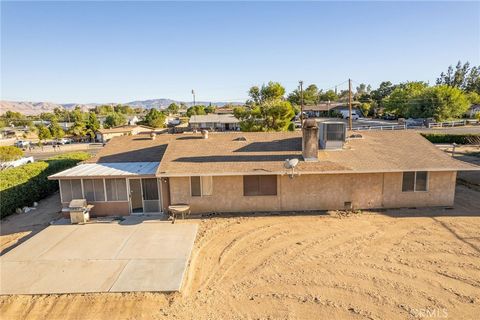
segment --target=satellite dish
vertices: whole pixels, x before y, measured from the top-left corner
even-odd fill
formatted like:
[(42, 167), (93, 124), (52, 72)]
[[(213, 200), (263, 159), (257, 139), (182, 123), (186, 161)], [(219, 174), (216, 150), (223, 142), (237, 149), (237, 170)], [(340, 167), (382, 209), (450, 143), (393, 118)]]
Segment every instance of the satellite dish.
[(288, 169), (293, 169), (298, 165), (299, 161), (297, 158), (293, 158), (295, 159), (286, 159), (284, 165), (285, 168)]

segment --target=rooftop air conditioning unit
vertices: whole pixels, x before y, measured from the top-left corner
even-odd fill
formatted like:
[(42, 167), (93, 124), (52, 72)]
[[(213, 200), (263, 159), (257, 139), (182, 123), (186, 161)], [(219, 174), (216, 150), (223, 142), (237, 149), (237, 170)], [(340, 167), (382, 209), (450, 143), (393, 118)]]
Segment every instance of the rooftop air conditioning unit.
[(319, 124), (319, 144), (321, 149), (327, 149), (331, 150), (338, 149), (342, 149), (344, 144), (346, 140), (346, 123), (338, 121), (332, 122), (334, 121), (326, 121)]

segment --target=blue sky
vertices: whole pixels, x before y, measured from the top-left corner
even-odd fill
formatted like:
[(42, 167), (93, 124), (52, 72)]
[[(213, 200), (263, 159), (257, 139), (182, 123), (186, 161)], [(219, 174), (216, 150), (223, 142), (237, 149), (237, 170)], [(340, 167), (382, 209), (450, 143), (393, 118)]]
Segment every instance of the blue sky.
[(6, 100), (49, 101), (61, 103), (118, 102), (156, 98), (168, 98), (190, 101), (192, 87), (197, 93), (197, 100), (216, 101), (240, 101), (245, 99), (250, 86), (272, 80), (281, 82), (289, 91), (295, 88), (299, 80), (329, 89), (351, 77), (356, 83), (365, 82), (375, 86), (386, 79), (395, 82), (414, 80), (434, 81), (441, 71), (460, 60), (480, 65), (480, 4), (473, 2), (464, 3), (442, 2), (341, 2), (337, 3), (321, 2), (206, 2), (1, 2), (1, 98)]

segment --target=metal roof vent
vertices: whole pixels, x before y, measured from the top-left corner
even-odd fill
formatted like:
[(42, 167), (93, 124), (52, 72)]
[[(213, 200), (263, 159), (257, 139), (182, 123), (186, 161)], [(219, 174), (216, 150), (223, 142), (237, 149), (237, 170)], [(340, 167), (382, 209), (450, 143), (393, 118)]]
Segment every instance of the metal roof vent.
[(328, 150), (342, 149), (344, 144), (346, 140), (346, 123), (337, 121), (335, 122), (331, 121), (327, 121), (319, 124), (319, 144), (321, 149), (330, 149)]

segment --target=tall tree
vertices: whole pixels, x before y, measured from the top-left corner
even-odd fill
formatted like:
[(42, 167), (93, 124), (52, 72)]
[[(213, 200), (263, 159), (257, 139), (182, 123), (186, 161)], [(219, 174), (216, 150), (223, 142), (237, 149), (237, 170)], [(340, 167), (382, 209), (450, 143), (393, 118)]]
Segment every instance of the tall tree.
[(323, 102), (332, 101), (330, 102), (336, 101), (338, 100), (338, 96), (335, 92), (335, 91), (330, 89), (325, 92), (321, 92), (319, 96), (319, 100)]
[(37, 126), (38, 132), (38, 136), (39, 140), (43, 140), (44, 141), (48, 139), (51, 139), (52, 137), (50, 130), (44, 125), (39, 125)]
[(468, 92), (476, 92), (480, 94), (480, 67), (474, 66), (471, 69), (469, 61), (463, 64), (459, 60), (454, 70), (452, 65), (449, 66), (446, 73), (442, 72), (436, 82), (437, 85), (447, 85), (447, 86), (459, 88)]
[(270, 100), (283, 99), (285, 94), (285, 88), (279, 83), (270, 81), (267, 85), (263, 84), (261, 88), (254, 86), (250, 88), (249, 93), (251, 100), (247, 101), (248, 104), (259, 104)]
[(161, 128), (165, 127), (165, 123), (166, 115), (162, 112), (154, 108), (151, 108), (145, 117), (143, 123), (149, 126), (156, 128)]
[(89, 111), (87, 120), (85, 124), (85, 133), (89, 136), (91, 140), (95, 139), (96, 132), (100, 129), (100, 123), (94, 111)]
[(397, 85), (396, 87), (389, 96), (381, 101), (385, 106), (386, 111), (394, 114), (400, 117), (408, 117), (412, 113), (410, 108), (414, 107), (413, 103), (422, 92), (427, 88), (427, 84), (423, 82), (407, 82)]
[(125, 125), (127, 122), (126, 116), (122, 114), (117, 112), (111, 112), (113, 113), (109, 113), (105, 119), (104, 126), (106, 128), (110, 128), (122, 125)]
[(278, 82), (269, 82), (267, 86), (263, 85), (261, 89), (255, 86), (249, 90), (251, 100), (247, 101), (246, 107), (238, 107), (234, 109), (234, 114), (240, 121), (240, 126), (243, 131), (284, 131), (292, 128), (291, 122), (295, 114), (294, 109), (289, 101), (284, 101), (285, 90)]
[(60, 139), (64, 137), (65, 133), (62, 127), (60, 126), (56, 117), (53, 117), (51, 120), (50, 127), (49, 127), (51, 134), (52, 137), (56, 139)]
[[(304, 105), (316, 105), (319, 99), (319, 93), (318, 87), (314, 84), (310, 84), (303, 92), (303, 101)], [(296, 105), (301, 105), (302, 95), (300, 89), (297, 89), (290, 93), (287, 99), (291, 104)]]
[(171, 114), (177, 114), (179, 110), (179, 106), (175, 103), (171, 103), (167, 108), (167, 111)]

